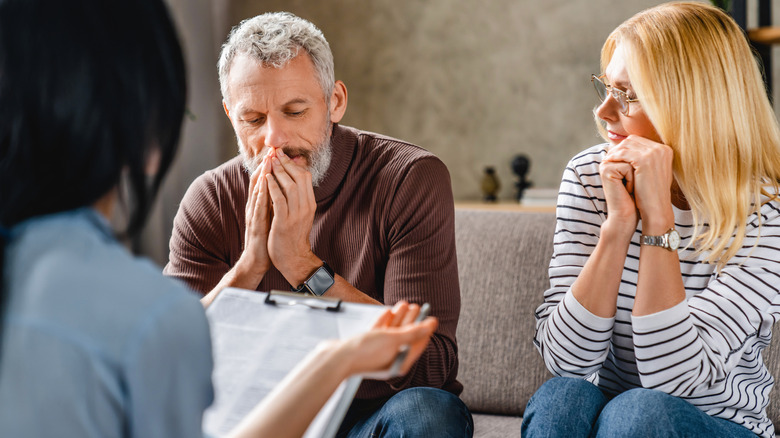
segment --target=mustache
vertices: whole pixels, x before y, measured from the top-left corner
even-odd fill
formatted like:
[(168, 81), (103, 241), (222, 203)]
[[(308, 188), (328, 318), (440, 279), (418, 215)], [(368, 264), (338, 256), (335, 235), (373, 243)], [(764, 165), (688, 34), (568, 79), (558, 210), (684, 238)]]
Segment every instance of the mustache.
[(307, 163), (311, 164), (311, 159), (312, 151), (307, 149), (299, 148), (291, 146), (284, 146), (280, 148), (286, 156), (291, 157), (300, 156), (305, 159)]

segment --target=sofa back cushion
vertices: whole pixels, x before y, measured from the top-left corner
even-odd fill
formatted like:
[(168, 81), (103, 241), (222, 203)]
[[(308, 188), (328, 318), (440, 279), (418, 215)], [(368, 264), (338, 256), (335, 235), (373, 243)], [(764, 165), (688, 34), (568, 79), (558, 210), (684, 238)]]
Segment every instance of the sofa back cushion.
[(554, 213), (535, 213), (455, 209), (455, 225), (459, 275), (462, 303), (457, 335), (460, 365), (458, 379), (465, 386), (461, 398), (473, 412), (513, 415), (522, 415), (529, 398), (544, 381), (551, 377), (532, 341), (535, 330), (534, 311), (543, 299), (543, 293), (549, 286), (547, 269), (552, 252), (555, 217)]

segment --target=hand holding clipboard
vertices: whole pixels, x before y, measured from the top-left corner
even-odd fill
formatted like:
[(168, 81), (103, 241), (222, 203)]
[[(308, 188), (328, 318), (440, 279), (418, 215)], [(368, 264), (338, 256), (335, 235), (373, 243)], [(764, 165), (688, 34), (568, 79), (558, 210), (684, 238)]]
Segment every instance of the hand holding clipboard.
[[(414, 315), (417, 305), (409, 305), (405, 303), (400, 303), (394, 308), (392, 313), (389, 312), (382, 316), (374, 327), (376, 329), (399, 327), (406, 326), (408, 330), (411, 317), (416, 325), (423, 323), (429, 326), (431, 335), (438, 324), (435, 318), (430, 318), (427, 322), (426, 319), (430, 310), (430, 306), (427, 302), (420, 307), (415, 317)], [(420, 345), (416, 342), (412, 344), (404, 344), (400, 345), (395, 356), (390, 365), (386, 370), (359, 374), (364, 379), (384, 380), (405, 374), (410, 366), (416, 361), (427, 343), (427, 336), (426, 341)], [(397, 315), (402, 312), (402, 315), (396, 319), (392, 317)], [(413, 356), (413, 360), (407, 361), (411, 353)], [(413, 351), (416, 346), (418, 351)], [(407, 310), (404, 306), (408, 306)]]
[[(204, 413), (204, 428), (210, 435), (221, 436), (239, 426), (269, 432), (258, 436), (279, 436), (269, 431), (291, 430), (292, 424), (298, 425), (293, 435), (308, 438), (331, 438), (335, 435), (361, 381), (363, 373), (370, 372), (369, 378), (388, 378), (406, 373), (423, 352), (438, 323), (434, 317), (425, 318), (427, 308), (399, 301), (393, 308), (278, 292), (268, 293), (229, 288), (223, 290), (207, 310), (211, 331), (215, 366), (213, 376), (216, 402)], [(315, 403), (308, 403), (309, 409), (301, 409), (301, 396)], [(247, 388), (241, 391), (230, 390), (237, 387)], [(284, 378), (273, 378), (285, 374)]]

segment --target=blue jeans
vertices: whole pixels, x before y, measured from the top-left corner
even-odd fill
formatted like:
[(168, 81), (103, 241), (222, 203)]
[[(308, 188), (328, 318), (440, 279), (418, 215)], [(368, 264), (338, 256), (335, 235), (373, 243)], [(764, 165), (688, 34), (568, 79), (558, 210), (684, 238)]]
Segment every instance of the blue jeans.
[(521, 431), (523, 438), (546, 437), (709, 437), (757, 438), (755, 434), (743, 426), (727, 420), (710, 416), (683, 399), (655, 390), (639, 388), (628, 390), (609, 400), (599, 388), (587, 381), (575, 378), (555, 377), (543, 384), (530, 399), (525, 411)]
[(382, 437), (473, 437), (473, 419), (467, 407), (455, 394), (435, 388), (417, 387), (401, 391), (384, 402), (374, 403), (368, 402), (368, 406), (360, 406), (361, 401), (352, 405), (337, 436), (353, 438)]

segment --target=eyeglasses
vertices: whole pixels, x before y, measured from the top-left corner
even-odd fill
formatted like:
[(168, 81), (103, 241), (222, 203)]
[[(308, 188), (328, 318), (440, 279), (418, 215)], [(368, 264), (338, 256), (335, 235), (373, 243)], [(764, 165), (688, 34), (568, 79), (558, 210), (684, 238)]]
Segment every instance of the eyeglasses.
[(621, 113), (628, 116), (629, 112), (629, 104), (633, 102), (638, 102), (638, 99), (630, 99), (626, 93), (607, 84), (601, 79), (605, 77), (603, 74), (599, 76), (592, 75), (591, 80), (601, 102), (604, 102), (608, 97), (611, 94), (614, 99), (618, 102)]

